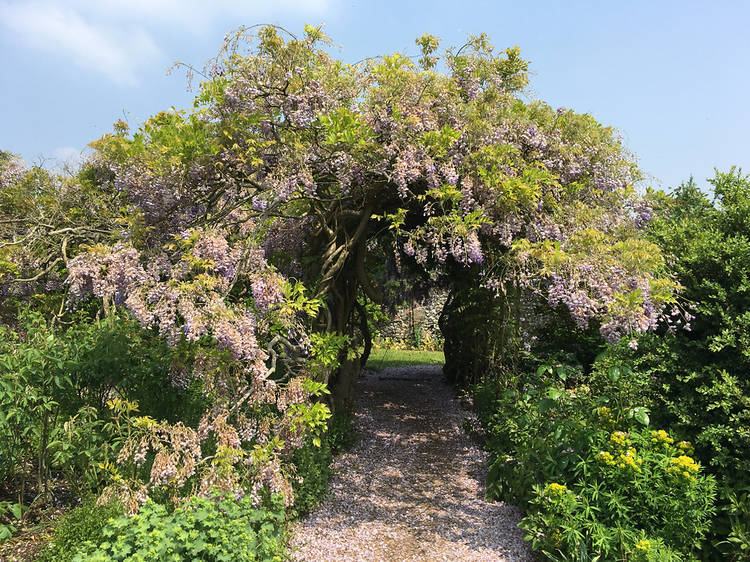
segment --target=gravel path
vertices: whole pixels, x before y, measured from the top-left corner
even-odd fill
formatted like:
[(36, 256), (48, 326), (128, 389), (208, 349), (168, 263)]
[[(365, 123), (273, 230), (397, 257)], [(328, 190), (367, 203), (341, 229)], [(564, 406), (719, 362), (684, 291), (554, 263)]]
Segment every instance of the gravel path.
[(293, 526), (291, 539), (292, 559), (299, 561), (459, 561), (533, 560), (531, 553), (516, 525), (521, 515), (513, 506), (485, 501), (486, 454), (470, 440), (462, 428), (462, 420), (470, 415), (453, 397), (452, 388), (442, 382), (441, 368), (433, 366), (410, 366), (389, 369), (379, 373), (365, 371), (359, 380), (356, 431), (361, 438), (351, 450), (335, 459), (331, 493), (315, 512)]

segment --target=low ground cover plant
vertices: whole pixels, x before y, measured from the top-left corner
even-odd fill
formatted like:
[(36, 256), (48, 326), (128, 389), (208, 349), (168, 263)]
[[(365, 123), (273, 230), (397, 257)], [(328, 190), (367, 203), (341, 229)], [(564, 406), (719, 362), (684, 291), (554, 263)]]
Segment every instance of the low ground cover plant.
[(37, 560), (41, 562), (71, 562), (81, 548), (84, 543), (99, 544), (104, 541), (104, 531), (111, 519), (123, 517), (123, 507), (116, 501), (106, 505), (96, 505), (92, 500), (83, 505), (73, 509), (64, 516), (56, 525), (52, 541), (38, 553)]
[(281, 561), (285, 550), (284, 533), (285, 512), (283, 497), (271, 496), (264, 506), (257, 506), (251, 497), (247, 496), (239, 500), (228, 495), (208, 498), (194, 497), (170, 513), (166, 506), (149, 501), (132, 517), (122, 517), (110, 520), (101, 532), (104, 540), (100, 542), (88, 541), (73, 558), (74, 562), (94, 561), (107, 562), (128, 560), (134, 562), (199, 560), (209, 562)]

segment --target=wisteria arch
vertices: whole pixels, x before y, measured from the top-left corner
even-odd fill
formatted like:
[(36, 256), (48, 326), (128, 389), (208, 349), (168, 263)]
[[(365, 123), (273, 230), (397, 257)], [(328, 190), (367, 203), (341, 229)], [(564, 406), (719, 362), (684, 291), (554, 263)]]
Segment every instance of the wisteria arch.
[[(56, 187), (56, 202), (2, 223), (9, 245), (15, 285), (61, 281), (67, 308), (93, 296), (106, 311), (123, 306), (145, 327), (159, 332), (171, 345), (189, 348), (193, 360), (188, 378), (201, 377), (216, 401), (204, 431), (235, 423), (237, 444), (270, 429), (251, 426), (242, 409), (270, 402), (289, 413), (315, 391), (302, 380), (327, 385), (334, 410), (350, 407), (359, 361), (355, 333), (366, 320), (359, 298), (381, 299), (370, 272), (385, 251), (395, 260), (449, 280), (465, 299), (475, 290), (508, 308), (522, 291), (568, 309), (579, 327), (596, 321), (609, 342), (653, 328), (675, 304), (675, 284), (666, 274), (659, 248), (639, 237), (639, 230), (650, 218), (649, 202), (635, 192), (640, 171), (616, 134), (587, 115), (522, 99), (529, 67), (516, 47), (496, 52), (485, 35), (471, 37), (460, 49), (439, 51), (439, 41), (428, 34), (416, 40), (422, 54), (418, 61), (397, 53), (351, 64), (332, 57), (321, 29), (308, 26), (299, 38), (271, 26), (243, 29), (227, 37), (223, 50), (206, 68), (192, 110), (160, 112), (133, 131), (123, 121), (92, 146), (94, 153), (77, 177)], [(289, 415), (275, 433), (294, 442), (294, 415)], [(466, 353), (454, 340), (448, 362), (465, 361)], [(4, 166), (3, 188), (16, 182), (14, 166)], [(460, 305), (443, 322), (454, 327), (462, 323)], [(88, 208), (85, 218), (69, 209)]]

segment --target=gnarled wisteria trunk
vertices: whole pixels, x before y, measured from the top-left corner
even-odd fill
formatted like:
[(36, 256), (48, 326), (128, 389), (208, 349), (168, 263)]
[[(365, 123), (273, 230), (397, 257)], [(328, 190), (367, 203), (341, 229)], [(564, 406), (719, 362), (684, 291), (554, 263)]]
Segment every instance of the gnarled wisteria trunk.
[(336, 280), (332, 287), (330, 298), (330, 309), (333, 319), (335, 333), (348, 335), (352, 340), (350, 345), (341, 350), (339, 357), (340, 365), (329, 378), (329, 389), (331, 393), (331, 406), (334, 413), (340, 411), (350, 411), (354, 404), (354, 387), (361, 368), (360, 358), (351, 356), (352, 348), (355, 344), (353, 315), (357, 314), (355, 308), (356, 304), (358, 284), (356, 276), (352, 270), (348, 268)]

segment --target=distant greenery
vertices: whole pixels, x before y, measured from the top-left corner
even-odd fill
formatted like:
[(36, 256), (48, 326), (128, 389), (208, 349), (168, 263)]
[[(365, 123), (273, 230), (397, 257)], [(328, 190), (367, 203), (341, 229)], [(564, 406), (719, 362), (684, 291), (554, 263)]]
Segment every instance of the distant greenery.
[(371, 354), (368, 362), (366, 368), (379, 371), (392, 367), (399, 367), (417, 364), (442, 365), (446, 362), (442, 351), (422, 351), (410, 350), (388, 349), (374, 349)]

